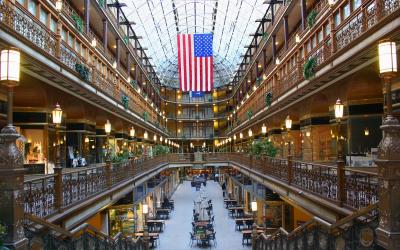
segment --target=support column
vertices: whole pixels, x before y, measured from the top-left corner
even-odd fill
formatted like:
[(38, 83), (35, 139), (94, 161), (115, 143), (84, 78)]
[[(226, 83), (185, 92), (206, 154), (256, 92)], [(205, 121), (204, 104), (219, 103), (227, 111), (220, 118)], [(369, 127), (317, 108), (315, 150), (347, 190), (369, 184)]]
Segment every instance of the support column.
[(86, 34), (89, 34), (90, 32), (90, 0), (85, 0), (84, 3), (84, 10), (85, 8), (84, 16), (86, 27), (85, 26), (86, 32)]
[(2, 197), (0, 204), (0, 221), (6, 228), (6, 234), (4, 240), (4, 245), (11, 249), (27, 249), (28, 241), (25, 237), (24, 230), (24, 180), (23, 157), (22, 152), (17, 148), (16, 141), (20, 136), (12, 125), (10, 124), (1, 130), (0, 139), (0, 154), (2, 158), (0, 162), (0, 197)]
[(284, 16), (284, 42), (285, 50), (289, 49), (288, 48), (289, 36), (288, 19), (288, 16)]
[(120, 63), (120, 40), (118, 37), (116, 40), (116, 61), (117, 69), (119, 69)]
[(105, 51), (107, 54), (108, 46), (108, 41), (107, 37), (108, 33), (108, 23), (106, 19), (104, 19), (103, 22), (103, 43)]
[(273, 63), (275, 63), (276, 57), (276, 35), (274, 35), (276, 34), (272, 35), (272, 53)]
[(131, 65), (131, 57), (129, 51), (126, 53), (127, 63), (126, 61), (127, 73), (128, 77), (130, 77)]
[(307, 11), (306, 0), (300, 0), (301, 9), (300, 7), (301, 13), (301, 20), (302, 28), (304, 31), (307, 27), (307, 23), (306, 21), (307, 15)]

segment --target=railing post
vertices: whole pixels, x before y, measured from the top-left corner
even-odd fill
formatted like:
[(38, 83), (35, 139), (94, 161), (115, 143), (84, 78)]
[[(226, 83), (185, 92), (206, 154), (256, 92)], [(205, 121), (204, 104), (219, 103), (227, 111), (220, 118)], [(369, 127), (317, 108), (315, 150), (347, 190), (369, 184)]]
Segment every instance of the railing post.
[(54, 167), (54, 175), (55, 173), (54, 181), (55, 181), (54, 185), (55, 191), (54, 189), (55, 207), (56, 211), (60, 211), (62, 209), (63, 205), (63, 194), (62, 187), (63, 183), (62, 178), (62, 167)]
[(344, 170), (345, 164), (343, 160), (344, 159), (338, 159), (337, 164), (337, 174), (338, 196), (339, 206), (344, 206), (342, 205), (346, 203), (346, 199), (345, 180), (345, 168)]
[(257, 240), (257, 227), (256, 223), (253, 223), (252, 228), (252, 250), (256, 250), (257, 246), (256, 242)]
[(0, 204), (0, 222), (6, 229), (4, 240), (4, 246), (13, 249), (27, 249), (28, 241), (24, 233), (24, 225), (23, 221), (24, 217), (24, 180), (23, 155), (17, 146), (16, 141), (20, 136), (12, 125), (10, 124), (1, 130), (0, 137), (0, 153), (1, 157), (0, 164), (0, 197), (2, 197)]
[(106, 182), (107, 187), (111, 187), (112, 185), (112, 163), (110, 159), (107, 159), (106, 162), (105, 170)]
[(134, 157), (129, 157), (129, 161), (130, 173), (131, 177), (134, 177), (135, 175)]
[(288, 174), (288, 184), (291, 185), (293, 178), (293, 165), (292, 156), (289, 154), (287, 157)]

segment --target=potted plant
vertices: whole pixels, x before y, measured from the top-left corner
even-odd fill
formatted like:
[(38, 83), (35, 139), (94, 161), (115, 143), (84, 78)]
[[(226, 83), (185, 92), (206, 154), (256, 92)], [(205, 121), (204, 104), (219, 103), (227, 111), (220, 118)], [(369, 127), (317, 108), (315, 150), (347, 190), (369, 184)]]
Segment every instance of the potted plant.
[(3, 240), (7, 233), (7, 227), (0, 223), (0, 250), (6, 250), (10, 249), (6, 247), (5, 248)]
[(272, 93), (270, 92), (268, 92), (265, 97), (265, 102), (268, 108), (269, 106), (270, 108), (272, 101)]
[(315, 75), (315, 70), (317, 66), (317, 61), (315, 57), (310, 57), (303, 66), (303, 75), (306, 80), (310, 79), (311, 78)]
[(308, 28), (312, 28), (314, 25), (316, 21), (316, 16), (317, 18), (318, 13), (314, 8), (309, 14), (307, 17), (307, 22)]
[(80, 33), (84, 32), (83, 31), (83, 21), (80, 16), (75, 13), (74, 14), (73, 13), (71, 17), (75, 22), (75, 27), (78, 31)]

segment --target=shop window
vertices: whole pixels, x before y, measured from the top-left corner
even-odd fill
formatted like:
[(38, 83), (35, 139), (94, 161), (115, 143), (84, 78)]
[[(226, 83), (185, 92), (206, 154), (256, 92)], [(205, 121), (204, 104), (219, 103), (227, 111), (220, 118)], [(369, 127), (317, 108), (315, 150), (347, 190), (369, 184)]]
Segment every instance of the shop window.
[(361, 6), (361, 4), (362, 0), (352, 0), (352, 9), (354, 10)]
[(74, 45), (74, 38), (70, 33), (68, 36), (68, 44), (72, 49)]
[(40, 13), (39, 18), (41, 22), (45, 25), (47, 25), (47, 21), (48, 13), (42, 8), (40, 8)]
[(36, 15), (37, 8), (37, 4), (36, 1), (32, 0), (29, 0), (28, 9), (28, 10), (32, 15)]
[(347, 4), (343, 7), (343, 19), (345, 19), (350, 16), (350, 6), (351, 5)]
[(57, 20), (52, 17), (50, 20), (50, 30), (55, 33), (57, 32)]
[(338, 13), (335, 13), (334, 18), (334, 27), (338, 27), (336, 26), (340, 25), (341, 21), (340, 14), (340, 12), (336, 12)]

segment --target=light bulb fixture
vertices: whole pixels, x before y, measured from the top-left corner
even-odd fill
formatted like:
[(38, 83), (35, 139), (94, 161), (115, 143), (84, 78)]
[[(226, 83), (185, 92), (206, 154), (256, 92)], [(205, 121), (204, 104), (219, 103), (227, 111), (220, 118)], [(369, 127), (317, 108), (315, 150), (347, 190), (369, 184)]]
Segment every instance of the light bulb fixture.
[(310, 137), (311, 133), (310, 131), (306, 131), (306, 136), (309, 137)]
[(85, 143), (89, 143), (89, 137), (85, 137), (84, 141)]
[(163, 138), (164, 137), (160, 136), (160, 142), (163, 142)]
[(285, 120), (285, 123), (286, 129), (290, 130), (292, 127), (292, 121), (289, 115), (288, 115)]
[(364, 130), (364, 134), (365, 136), (369, 136), (370, 133), (368, 128), (365, 128)]
[(240, 139), (243, 139), (243, 136), (242, 131), (239, 135)]
[(264, 136), (267, 132), (267, 128), (265, 124), (263, 124), (261, 130), (262, 134), (264, 134)]
[(148, 139), (148, 135), (147, 131), (145, 131), (143, 137), (144, 135), (144, 139)]
[(154, 135), (153, 138), (154, 141), (157, 142), (157, 135)]
[(300, 43), (300, 38), (299, 34), (296, 34), (295, 38), (295, 42), (298, 43)]
[(57, 125), (61, 124), (62, 120), (62, 114), (63, 112), (59, 104), (57, 103), (55, 107), (52, 112), (52, 119), (54, 124)]
[(105, 124), (105, 131), (107, 135), (110, 134), (111, 130), (111, 124), (108, 119)]
[(132, 126), (130, 130), (130, 137), (134, 137), (135, 135), (135, 130), (133, 126)]
[(236, 133), (233, 137), (234, 141), (236, 141)]
[(91, 46), (94, 48), (97, 46), (97, 42), (96, 38), (93, 38), (91, 42)]
[(340, 99), (338, 98), (334, 106), (335, 114), (335, 118), (338, 119), (344, 118), (343, 117), (343, 111), (344, 105), (342, 104)]

